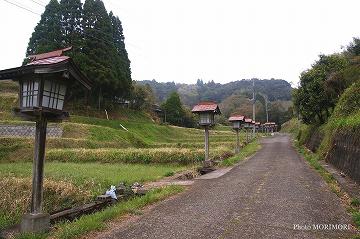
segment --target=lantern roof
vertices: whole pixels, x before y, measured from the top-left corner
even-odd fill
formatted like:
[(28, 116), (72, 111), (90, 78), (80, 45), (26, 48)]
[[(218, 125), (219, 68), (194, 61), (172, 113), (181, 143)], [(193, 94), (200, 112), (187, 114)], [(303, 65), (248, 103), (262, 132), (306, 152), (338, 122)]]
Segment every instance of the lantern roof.
[(49, 52), (35, 55), (31, 55), (27, 57), (30, 58), (31, 63), (33, 61), (49, 58), (62, 56), (64, 52), (68, 51), (72, 49), (71, 45), (70, 47)]
[(245, 123), (252, 123), (252, 119), (250, 118), (245, 118)]
[(221, 114), (219, 107), (216, 103), (212, 102), (201, 102), (199, 103), (193, 107), (192, 112), (193, 113), (199, 113), (210, 112), (216, 114)]
[(240, 115), (234, 115), (230, 117), (229, 120), (230, 122), (237, 121), (244, 121), (245, 117), (246, 116)]
[(26, 76), (30, 77), (35, 75), (52, 74), (50, 73), (68, 72), (70, 77), (71, 78), (80, 82), (83, 86), (89, 90), (91, 89), (92, 83), (80, 70), (75, 64), (71, 58), (67, 56), (63, 56), (62, 53), (71, 49), (71, 47), (66, 48), (46, 53), (35, 55), (29, 56), (31, 62), (26, 65), (14, 68), (6, 69), (0, 71), (0, 80), (17, 80)]

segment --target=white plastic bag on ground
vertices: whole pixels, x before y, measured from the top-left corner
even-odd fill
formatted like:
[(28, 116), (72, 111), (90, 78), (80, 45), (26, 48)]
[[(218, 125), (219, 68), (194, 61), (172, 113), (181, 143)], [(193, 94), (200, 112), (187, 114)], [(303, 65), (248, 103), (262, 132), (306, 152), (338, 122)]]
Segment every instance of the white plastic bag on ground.
[(112, 185), (111, 186), (110, 190), (107, 190), (105, 194), (106, 195), (112, 196), (111, 197), (112, 199), (116, 199), (117, 201), (117, 197), (115, 191), (116, 191), (116, 187)]

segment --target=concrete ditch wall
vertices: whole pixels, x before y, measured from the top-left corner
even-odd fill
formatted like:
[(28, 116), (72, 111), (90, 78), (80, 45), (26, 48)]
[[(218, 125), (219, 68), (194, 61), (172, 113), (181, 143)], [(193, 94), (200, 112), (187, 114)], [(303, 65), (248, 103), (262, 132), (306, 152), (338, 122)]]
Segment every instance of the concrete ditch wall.
[(357, 129), (350, 132), (337, 132), (331, 143), (331, 147), (329, 151), (326, 156), (325, 161), (331, 164), (340, 170), (348, 176), (358, 183), (360, 183), (360, 128)]

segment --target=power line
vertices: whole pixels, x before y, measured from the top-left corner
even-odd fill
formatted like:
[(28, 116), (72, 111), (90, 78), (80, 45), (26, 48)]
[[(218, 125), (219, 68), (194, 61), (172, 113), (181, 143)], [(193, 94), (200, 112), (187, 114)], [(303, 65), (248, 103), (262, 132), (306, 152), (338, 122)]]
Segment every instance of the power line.
[(40, 6), (45, 7), (45, 5), (41, 3), (34, 0), (29, 0)]
[(37, 16), (41, 16), (42, 15), (29, 9), (21, 5), (11, 2), (7, 0), (2, 0), (10, 4), (22, 9), (34, 14), (39, 15)]

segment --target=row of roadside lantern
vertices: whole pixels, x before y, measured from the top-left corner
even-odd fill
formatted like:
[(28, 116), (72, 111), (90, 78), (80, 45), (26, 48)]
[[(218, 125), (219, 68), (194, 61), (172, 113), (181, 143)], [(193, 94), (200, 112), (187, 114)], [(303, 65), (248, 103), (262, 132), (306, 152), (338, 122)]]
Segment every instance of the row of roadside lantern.
[[(219, 107), (216, 103), (212, 102), (201, 102), (193, 107), (192, 112), (199, 115), (199, 125), (205, 128), (205, 154), (204, 167), (211, 167), (212, 165), (209, 159), (209, 128), (216, 123), (215, 122), (214, 118), (216, 114), (221, 114)], [(239, 130), (245, 129), (246, 133), (246, 143), (249, 143), (250, 139), (256, 135), (249, 136), (249, 129), (254, 129), (255, 125), (255, 132), (272, 133), (277, 131), (277, 125), (273, 122), (269, 122), (262, 124), (260, 122), (256, 122), (250, 118), (246, 118), (242, 115), (234, 115), (229, 118), (229, 122), (232, 122), (232, 127), (235, 131), (237, 136), (237, 142), (235, 150), (237, 154), (240, 150)]]

